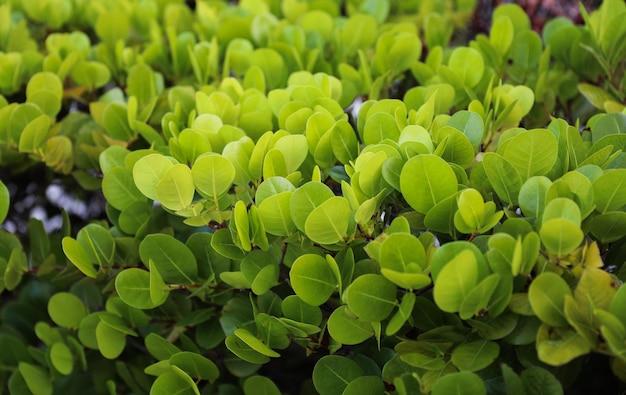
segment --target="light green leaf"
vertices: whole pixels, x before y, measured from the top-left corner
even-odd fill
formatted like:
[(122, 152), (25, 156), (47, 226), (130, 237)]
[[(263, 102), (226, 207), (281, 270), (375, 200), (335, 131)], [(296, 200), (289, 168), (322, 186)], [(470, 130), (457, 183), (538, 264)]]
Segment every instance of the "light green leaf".
[(335, 290), (337, 285), (337, 281), (326, 260), (319, 255), (305, 254), (297, 258), (294, 262), (290, 270), (290, 275), (291, 285), (298, 296), (307, 303), (314, 306), (318, 306), (326, 302)]
[(509, 163), (506, 159), (496, 153), (488, 152), (483, 157), (484, 170), (491, 185), (500, 199), (509, 204), (517, 204), (519, 192), (522, 185), (522, 179), (514, 166)]
[(236, 174), (234, 166), (227, 158), (214, 154), (210, 154), (197, 159), (192, 168), (192, 175), (195, 186), (199, 193), (208, 198), (216, 198), (228, 190), (231, 186)]
[(74, 265), (85, 275), (92, 278), (97, 278), (97, 272), (94, 267), (89, 255), (80, 243), (71, 237), (66, 236), (62, 240), (62, 244), (63, 252)]
[(194, 381), (182, 370), (176, 366), (170, 366), (171, 371), (170, 371), (160, 375), (153, 383), (150, 391), (150, 395), (170, 395), (174, 394), (179, 395), (201, 395)]
[(441, 201), (457, 192), (457, 180), (453, 170), (444, 160), (437, 156), (429, 154), (414, 156), (407, 161), (402, 170), (400, 178), (400, 182), (402, 194), (410, 205), (417, 211), (424, 214)]
[(333, 244), (341, 241), (347, 236), (347, 232), (350, 221), (351, 213), (348, 201), (344, 197), (336, 196), (325, 201), (311, 211), (306, 220), (304, 228), (307, 236), (313, 241), (320, 244)]
[(142, 261), (146, 265), (152, 260), (165, 282), (176, 284), (194, 284), (197, 273), (197, 262), (191, 251), (186, 245), (170, 236), (163, 234), (152, 234), (145, 237), (139, 247), (139, 253)]
[(157, 184), (155, 188), (155, 193), (157, 200), (159, 200), (163, 206), (171, 210), (176, 211), (186, 208), (190, 205), (193, 199), (195, 191), (194, 185), (194, 181), (191, 170), (185, 165), (179, 164), (171, 167)]
[(558, 157), (558, 143), (552, 132), (546, 129), (533, 129), (526, 132), (521, 133), (509, 140), (502, 154), (505, 160), (511, 164), (522, 178), (523, 181), (533, 176), (541, 176), (546, 174), (554, 165)]
[(81, 321), (87, 314), (87, 309), (81, 300), (76, 295), (66, 292), (59, 292), (52, 296), (48, 302), (48, 313), (54, 323), (64, 328), (75, 329), (79, 327)]
[(474, 253), (470, 250), (464, 250), (447, 263), (440, 271), (435, 280), (434, 293), (434, 300), (441, 310), (447, 312), (458, 312), (463, 302), (469, 295), (471, 291), (476, 285), (478, 277), (478, 269)]
[(571, 289), (563, 279), (557, 274), (550, 272), (544, 272), (535, 278), (531, 284), (528, 293), (531, 306), (534, 312), (541, 320), (549, 325), (556, 327), (562, 327), (568, 325), (564, 312), (564, 301), (566, 295), (572, 295)]
[(328, 320), (328, 332), (333, 339), (342, 344), (351, 345), (360, 344), (374, 335), (374, 331), (370, 322), (359, 319), (356, 315), (349, 310), (347, 306), (341, 306), (332, 312)]
[(74, 362), (73, 357), (71, 352), (68, 346), (64, 343), (60, 342), (55, 342), (50, 348), (50, 360), (52, 364), (57, 371), (63, 375), (68, 375), (72, 373)]
[(160, 154), (149, 154), (138, 160), (133, 167), (133, 179), (137, 188), (147, 197), (153, 200), (157, 200), (156, 193), (157, 184), (164, 178), (166, 174), (174, 165), (170, 159)]

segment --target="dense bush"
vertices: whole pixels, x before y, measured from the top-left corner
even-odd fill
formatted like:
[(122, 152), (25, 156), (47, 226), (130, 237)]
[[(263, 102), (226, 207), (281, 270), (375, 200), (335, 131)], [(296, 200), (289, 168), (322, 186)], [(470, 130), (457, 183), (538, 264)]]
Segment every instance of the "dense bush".
[[(468, 38), (464, 29), (474, 12), (476, 0), (286, 0), (198, 1), (193, 5), (171, 0), (0, 0), (0, 223), (0, 383), (0, 393), (21, 394), (310, 394), (557, 394), (587, 390), (581, 382), (606, 392), (626, 389), (626, 225), (626, 6), (621, 0), (608, 0), (590, 14), (581, 7), (584, 26), (563, 18), (552, 19), (538, 34), (521, 8), (511, 3), (495, 8), (489, 33)], [(33, 218), (25, 226), (19, 217), (29, 193), (24, 182), (34, 175), (35, 195), (56, 186), (89, 205), (106, 205), (87, 221), (64, 212), (58, 226)]]

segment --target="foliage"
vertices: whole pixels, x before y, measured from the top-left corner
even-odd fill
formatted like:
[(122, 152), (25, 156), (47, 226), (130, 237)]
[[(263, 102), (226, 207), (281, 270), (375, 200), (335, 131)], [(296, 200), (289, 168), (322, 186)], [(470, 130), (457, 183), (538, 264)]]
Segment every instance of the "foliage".
[[(475, 1), (310, 1), (298, 0), (198, 1), (193, 9), (178, 1), (11, 1), (0, 2), (0, 222), (12, 217), (12, 182), (30, 169), (45, 166), (55, 177), (75, 180), (83, 191), (103, 191), (107, 214), (73, 230), (66, 212), (60, 229), (46, 231), (41, 220), (30, 219), (27, 238), (0, 229), (0, 381), (11, 394), (93, 393), (276, 394), (282, 393), (359, 394), (410, 394), (561, 393), (581, 374), (584, 358), (594, 352), (609, 360), (615, 377), (626, 381), (626, 269), (623, 258), (626, 253), (626, 25), (626, 6), (620, 0), (607, 0), (579, 26), (558, 17), (537, 34), (521, 8), (511, 3), (495, 9), (490, 32), (463, 43), (457, 33), (474, 11)], [(294, 369), (301, 370), (296, 383), (283, 380)]]

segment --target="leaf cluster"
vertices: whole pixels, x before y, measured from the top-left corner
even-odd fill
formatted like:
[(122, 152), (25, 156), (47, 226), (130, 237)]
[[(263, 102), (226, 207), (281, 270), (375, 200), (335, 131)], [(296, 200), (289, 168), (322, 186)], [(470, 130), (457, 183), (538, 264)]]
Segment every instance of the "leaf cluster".
[[(626, 381), (626, 267), (626, 141), (624, 4), (610, 0), (586, 16), (584, 26), (557, 17), (538, 34), (521, 8), (511, 3), (495, 9), (490, 31), (457, 46), (450, 43), (476, 7), (474, 1), (252, 0), (238, 2), (198, 1), (194, 9), (178, 1), (13, 1), (0, 3), (0, 221), (12, 221), (14, 179), (31, 167), (44, 166), (57, 178), (73, 178), (83, 191), (103, 191), (107, 215), (73, 230), (66, 212), (59, 230), (46, 230), (43, 221), (31, 219), (25, 238), (0, 229), (0, 333), (0, 379), (10, 394), (94, 393), (277, 394), (285, 392), (332, 394), (560, 394), (586, 373), (583, 358), (595, 352), (611, 363), (611, 379)], [(312, 366), (290, 384), (285, 384), (286, 372), (301, 364)], [(398, 96), (394, 87), (411, 85)]]

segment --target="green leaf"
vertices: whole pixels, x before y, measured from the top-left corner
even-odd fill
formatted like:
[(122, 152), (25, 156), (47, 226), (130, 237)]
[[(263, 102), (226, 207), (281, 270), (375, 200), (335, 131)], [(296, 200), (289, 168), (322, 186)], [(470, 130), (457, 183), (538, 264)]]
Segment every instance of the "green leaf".
[(133, 203), (136, 202), (144, 202), (145, 198), (143, 195), (135, 185), (133, 178), (132, 172), (126, 168), (122, 167), (115, 167), (107, 172), (104, 177), (102, 183), (102, 190), (108, 203), (116, 209), (122, 211)]
[(522, 372), (521, 376), (526, 392), (526, 394), (531, 395), (549, 394), (554, 395), (563, 395), (563, 390), (561, 384), (549, 371), (539, 367), (530, 367)]
[(351, 215), (350, 207), (346, 198), (338, 196), (326, 200), (317, 207), (311, 211), (306, 220), (304, 228), (307, 236), (313, 241), (320, 244), (333, 244), (341, 241), (346, 237)]
[(328, 320), (328, 332), (333, 339), (341, 344), (352, 345), (360, 344), (374, 335), (374, 331), (370, 322), (362, 320), (349, 310), (347, 306), (341, 306), (333, 311)]
[(68, 346), (64, 343), (60, 342), (55, 342), (50, 348), (50, 359), (52, 364), (57, 371), (63, 375), (68, 375), (72, 373), (74, 363), (73, 356)]
[(509, 204), (517, 204), (519, 192), (522, 186), (522, 179), (515, 167), (504, 158), (496, 153), (488, 152), (483, 157), (484, 170), (491, 185), (500, 199)]
[(174, 394), (179, 395), (201, 395), (194, 381), (181, 369), (175, 366), (171, 366), (171, 371), (161, 374), (153, 383), (150, 391), (150, 395), (170, 395)]
[(180, 164), (172, 166), (157, 184), (155, 188), (155, 193), (157, 200), (159, 200), (163, 206), (171, 210), (176, 211), (181, 210), (188, 207), (191, 203), (195, 194), (194, 181), (191, 170), (185, 165)]
[(134, 137), (135, 134), (130, 126), (128, 122), (127, 109), (126, 105), (116, 102), (110, 102), (104, 109), (103, 114), (103, 125), (109, 135), (118, 140), (127, 141)]
[(39, 367), (29, 363), (23, 362), (18, 363), (18, 370), (27, 386), (33, 395), (51, 395), (53, 391), (51, 380), (47, 373)]
[(451, 53), (448, 65), (461, 79), (466, 87), (471, 88), (475, 87), (479, 83), (482, 78), (485, 68), (483, 57), (476, 49), (468, 47), (458, 47)]
[(567, 219), (559, 218), (546, 221), (542, 224), (540, 232), (541, 241), (549, 252), (558, 256), (565, 256), (574, 251), (584, 239), (584, 234), (579, 225), (577, 225)]
[(234, 331), (234, 335), (238, 337), (242, 341), (250, 347), (261, 354), (270, 357), (280, 357), (280, 355), (265, 344), (261, 340), (256, 337), (249, 331), (243, 328), (239, 328)]
[(424, 214), (437, 204), (446, 198), (456, 193), (458, 188), (456, 176), (451, 168), (444, 160), (437, 156), (429, 154), (414, 156), (407, 161), (402, 170), (400, 178), (400, 182), (402, 194), (409, 204), (417, 211)]
[(35, 153), (40, 151), (46, 141), (51, 122), (48, 115), (42, 114), (28, 123), (21, 133), (19, 140), (19, 146), (18, 148), (20, 152)]
[(487, 393), (483, 380), (476, 374), (469, 372), (462, 372), (458, 373), (452, 373), (444, 376), (439, 379), (433, 388), (432, 393), (434, 395), (486, 395)]
[(144, 264), (148, 264), (152, 260), (165, 282), (176, 284), (194, 284), (197, 276), (197, 262), (191, 250), (181, 242), (168, 235), (162, 234), (152, 234), (145, 237), (139, 247), (139, 252), (141, 259)]
[(278, 236), (286, 236), (292, 233), (296, 227), (291, 217), (290, 208), (290, 203), (293, 192), (287, 191), (289, 192), (281, 192), (275, 195), (267, 197), (258, 206), (258, 210), (259, 216), (265, 228), (266, 232)]
[(364, 373), (357, 363), (345, 357), (332, 355), (328, 355), (321, 358), (314, 367), (312, 377), (315, 388), (320, 395), (341, 395), (349, 383), (361, 376)]
[(416, 296), (413, 292), (408, 292), (403, 295), (400, 305), (398, 310), (390, 320), (385, 330), (385, 336), (391, 336), (398, 332), (411, 315), (415, 304)]
[(588, 354), (590, 351), (589, 343), (577, 332), (573, 330), (554, 330), (543, 324), (539, 330), (537, 336), (537, 355), (541, 361), (554, 366), (562, 366), (582, 355)]
[(290, 277), (291, 285), (298, 296), (305, 302), (313, 306), (318, 306), (326, 302), (335, 290), (337, 286), (337, 281), (327, 261), (322, 256), (311, 254), (306, 254), (298, 257), (294, 262), (290, 270)]
[(115, 242), (108, 230), (97, 224), (89, 224), (80, 230), (77, 235), (77, 240), (83, 247), (89, 256), (89, 262), (96, 262), (100, 267), (109, 265), (113, 262), (115, 251)]
[(409, 265), (414, 263), (420, 271), (426, 265), (426, 253), (424, 247), (416, 237), (408, 233), (394, 233), (384, 240), (380, 248), (378, 259), (380, 262), (381, 268), (393, 270), (399, 272), (410, 272)]
[(115, 288), (120, 298), (128, 305), (134, 308), (143, 309), (151, 309), (165, 302), (168, 293), (165, 294), (165, 299), (161, 296), (161, 300), (158, 300), (159, 304), (153, 302), (151, 295), (151, 273), (145, 270), (137, 268), (129, 268), (120, 272), (115, 279)]
[(291, 216), (298, 229), (304, 232), (306, 219), (313, 210), (318, 207), (327, 200), (335, 196), (331, 189), (326, 184), (319, 182), (312, 181), (303, 185), (294, 191), (291, 197), (290, 208)]
[(380, 322), (390, 315), (397, 302), (396, 300), (397, 286), (382, 276), (375, 274), (365, 274), (356, 278), (352, 283), (347, 290), (347, 302), (349, 309), (361, 319), (365, 321), (374, 322)]
[(2, 224), (6, 218), (9, 209), (10, 203), (10, 194), (8, 189), (4, 183), (0, 179), (0, 224)]
[(534, 176), (526, 180), (519, 191), (519, 205), (525, 215), (539, 218), (542, 214), (544, 209), (547, 195), (549, 189), (552, 184), (551, 180), (549, 178), (542, 176)]
[(257, 375), (250, 377), (244, 382), (243, 387), (244, 395), (281, 395), (281, 393), (277, 386), (269, 378), (262, 376)]
[(166, 285), (161, 276), (156, 266), (152, 260), (149, 263), (150, 278), (149, 276), (149, 286), (150, 300), (154, 306), (159, 306), (165, 302), (169, 294), (169, 290)]
[(564, 312), (564, 301), (566, 295), (572, 295), (571, 289), (565, 281), (557, 274), (550, 272), (544, 272), (535, 278), (530, 285), (528, 293), (531, 306), (534, 312), (541, 320), (549, 325), (556, 327), (562, 327), (568, 325)]
[(208, 154), (197, 159), (192, 168), (192, 175), (195, 186), (199, 193), (208, 198), (216, 198), (228, 190), (231, 186), (236, 174), (234, 165), (228, 159), (218, 155), (212, 154)]
[(379, 394), (384, 393), (385, 389), (384, 383), (380, 377), (376, 376), (369, 375), (365, 376), (358, 377), (349, 383), (342, 394), (343, 395), (375, 395)]
[(238, 337), (233, 334), (227, 337), (225, 341), (227, 348), (237, 356), (247, 362), (254, 364), (264, 364), (269, 362), (269, 357), (257, 351), (250, 346)]
[(322, 320), (322, 313), (319, 307), (309, 305), (296, 295), (288, 295), (283, 301), (281, 306), (284, 316), (289, 319), (313, 325), (319, 325)]
[(103, 356), (107, 359), (115, 359), (121, 355), (126, 345), (126, 334), (103, 321), (102, 318), (104, 315), (100, 317), (100, 321), (97, 325), (95, 330), (98, 348)]
[(474, 253), (470, 250), (464, 250), (447, 263), (440, 271), (435, 280), (434, 293), (434, 300), (441, 310), (447, 312), (455, 312), (459, 311), (463, 302), (468, 296), (477, 283), (478, 275), (478, 267)]
[(616, 211), (622, 208), (626, 203), (626, 169), (617, 169), (607, 171), (593, 182), (594, 200), (598, 211), (603, 214), (610, 211)]
[(82, 319), (87, 315), (87, 309), (81, 300), (73, 294), (66, 292), (59, 292), (52, 296), (48, 302), (48, 313), (53, 322), (58, 325), (65, 328), (74, 329), (78, 328)]
[(185, 351), (174, 354), (170, 357), (169, 362), (170, 364), (178, 367), (193, 378), (198, 379), (207, 380), (213, 383), (219, 376), (219, 369), (211, 360), (199, 354), (193, 352)]
[(74, 239), (66, 236), (62, 240), (62, 244), (63, 252), (74, 265), (85, 275), (92, 278), (97, 278), (97, 272), (94, 267), (89, 255), (80, 243)]
[(157, 200), (156, 193), (157, 184), (164, 178), (167, 173), (174, 165), (173, 161), (160, 154), (149, 154), (138, 160), (133, 167), (133, 179), (137, 188), (147, 197), (153, 200)]
[(451, 355), (451, 361), (461, 371), (465, 371), (474, 372), (485, 368), (490, 365), (496, 360), (500, 353), (500, 348), (497, 342), (483, 340), (461, 344), (454, 349)]
[(469, 293), (467, 297), (462, 303), (459, 310), (460, 319), (468, 319), (475, 315), (479, 315), (480, 311), (486, 309), (490, 300), (502, 278), (499, 274), (495, 273), (485, 278)]
[(145, 344), (146, 348), (151, 355), (155, 358), (160, 361), (164, 360), (168, 360), (174, 355), (182, 351), (170, 342), (153, 332), (148, 334), (145, 338)]
[(558, 143), (552, 132), (546, 129), (534, 129), (521, 133), (508, 141), (502, 155), (506, 161), (510, 163), (517, 171), (524, 181), (533, 176), (541, 176), (546, 174), (554, 165), (558, 157)]

